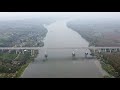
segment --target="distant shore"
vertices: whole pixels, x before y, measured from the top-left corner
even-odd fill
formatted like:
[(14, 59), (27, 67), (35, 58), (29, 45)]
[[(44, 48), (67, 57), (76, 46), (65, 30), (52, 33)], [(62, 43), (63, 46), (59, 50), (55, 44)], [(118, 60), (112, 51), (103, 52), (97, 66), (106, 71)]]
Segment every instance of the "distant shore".
[[(112, 42), (111, 40), (113, 39), (107, 41), (107, 37), (103, 35), (96, 36), (93, 31), (84, 30), (80, 30), (73, 25), (72, 26), (72, 22), (68, 22), (67, 25), (68, 27), (77, 32), (85, 39), (89, 42), (89, 46), (102, 46), (100, 47), (109, 46), (107, 47), (112, 46), (118, 46), (120, 45), (116, 43), (112, 43), (114, 42), (114, 38)], [(119, 51), (118, 54), (114, 53), (113, 54), (111, 53), (112, 54), (107, 54), (107, 55), (104, 53), (101, 54), (104, 56), (103, 58), (99, 57), (102, 61), (100, 61), (101, 67), (107, 72), (111, 75), (113, 76), (107, 76), (109, 75), (105, 76), (106, 77), (110, 77), (114, 76), (117, 77), (119, 76), (120, 70), (118, 69), (120, 65), (119, 62), (120, 55), (119, 57), (119, 55)], [(115, 58), (110, 58), (109, 60), (105, 59), (111, 56), (111, 55), (114, 56), (114, 55), (118, 55), (117, 58), (118, 56), (119, 58), (118, 58), (115, 60)], [(118, 62), (117, 65), (118, 63), (118, 68), (116, 68), (116, 66), (114, 62), (111, 61), (115, 61)], [(118, 32), (114, 32), (114, 34), (116, 33)], [(108, 61), (108, 63), (105, 62)]]

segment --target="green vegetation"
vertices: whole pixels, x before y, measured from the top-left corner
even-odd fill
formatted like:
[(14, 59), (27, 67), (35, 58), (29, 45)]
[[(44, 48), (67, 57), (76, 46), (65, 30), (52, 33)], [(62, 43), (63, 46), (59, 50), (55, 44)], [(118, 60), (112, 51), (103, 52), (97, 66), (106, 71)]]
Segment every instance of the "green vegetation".
[(0, 61), (3, 60), (8, 60), (12, 59), (12, 60), (16, 58), (17, 56), (17, 54), (13, 54), (5, 53), (7, 54), (1, 53), (0, 54)]
[(23, 65), (17, 72), (15, 78), (19, 78), (21, 76), (25, 69), (29, 64), (28, 62), (27, 64)]
[[(55, 19), (50, 18), (48, 19), (41, 17), (40, 18), (36, 18), (20, 20), (0, 21), (0, 47), (40, 47), (44, 46), (44, 44), (43, 40), (47, 33), (47, 29), (44, 27), (44, 23), (46, 25), (51, 23), (55, 21)], [(31, 55), (31, 51), (29, 50), (27, 50), (23, 55), (21, 50), (20, 49), (16, 55), (16, 50), (11, 50), (10, 52), (7, 50), (0, 50), (0, 78), (16, 78), (20, 77), (24, 70), (29, 64), (30, 62), (34, 60), (38, 53), (38, 49), (37, 51), (36, 49), (34, 55)]]
[(109, 73), (115, 77), (120, 77), (120, 59), (119, 61), (120, 57), (120, 53), (119, 52), (117, 53), (112, 53), (114, 54), (111, 53), (107, 54), (103, 54), (103, 56), (101, 64), (102, 64), (104, 69)]
[[(0, 50), (0, 78), (16, 78), (20, 77), (24, 70), (29, 64), (30, 62), (34, 60), (34, 59), (37, 55), (38, 54), (38, 50), (34, 50), (34, 55), (31, 55), (31, 50), (26, 50), (23, 55), (22, 50), (19, 50), (17, 54), (16, 55), (16, 51), (14, 50), (8, 51), (10, 50)], [(44, 46), (44, 42), (42, 41), (45, 36), (46, 36), (47, 31), (46, 29), (42, 27), (40, 27), (44, 29), (42, 29), (38, 31), (37, 30), (33, 31), (34, 30), (30, 31), (17, 31), (5, 32), (1, 32), (0, 37), (0, 47), (11, 47), (15, 46), (19, 47), (23, 46), (21, 47), (32, 47), (30, 46), (35, 47), (40, 47)], [(37, 29), (39, 29), (39, 27), (34, 28)]]
[(90, 46), (104, 46), (102, 47), (106, 46), (108, 47), (111, 46), (120, 46), (120, 23), (119, 23), (120, 21), (108, 19), (105, 19), (101, 20), (103, 19), (89, 20), (83, 20), (77, 19), (79, 20), (73, 20), (67, 23), (67, 26), (77, 32), (84, 38), (89, 42)]
[(113, 67), (109, 64), (105, 64), (107, 63), (101, 61), (100, 63), (101, 63), (103, 69), (109, 73), (109, 74), (113, 76), (117, 76), (115, 71)]
[[(93, 53), (93, 50), (89, 50), (91, 51), (91, 55), (96, 56), (96, 58), (100, 60), (101, 65), (104, 70), (109, 73), (110, 77), (115, 76), (113, 77), (119, 78), (120, 76), (120, 52), (113, 52), (111, 53), (107, 52), (103, 52), (99, 53), (98, 54), (97, 49), (95, 53)], [(105, 77), (109, 78), (106, 76), (105, 76)]]
[(21, 53), (16, 55), (16, 54), (13, 53), (13, 54), (4, 53), (0, 54), (0, 59), (1, 57), (0, 62), (0, 78), (16, 78), (20, 77), (24, 70), (29, 64), (30, 62), (34, 60), (34, 59), (38, 53), (38, 52), (36, 49), (34, 56), (30, 56), (32, 55), (28, 52), (27, 52), (24, 54)]

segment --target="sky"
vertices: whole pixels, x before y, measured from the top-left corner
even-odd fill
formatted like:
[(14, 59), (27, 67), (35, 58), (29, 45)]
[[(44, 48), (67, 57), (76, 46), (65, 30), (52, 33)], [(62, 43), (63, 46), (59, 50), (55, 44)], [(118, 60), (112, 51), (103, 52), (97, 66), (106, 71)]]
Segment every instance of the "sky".
[(16, 20), (30, 18), (38, 17), (43, 16), (52, 16), (57, 17), (55, 16), (65, 17), (78, 18), (76, 17), (83, 18), (87, 18), (85, 19), (89, 18), (93, 19), (91, 18), (120, 18), (120, 12), (0, 12), (0, 20)]

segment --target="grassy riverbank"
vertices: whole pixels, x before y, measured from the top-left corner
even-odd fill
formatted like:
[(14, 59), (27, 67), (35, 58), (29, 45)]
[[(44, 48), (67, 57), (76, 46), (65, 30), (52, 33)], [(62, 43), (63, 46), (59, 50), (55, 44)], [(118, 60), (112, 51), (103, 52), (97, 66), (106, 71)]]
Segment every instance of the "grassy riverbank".
[[(115, 52), (109, 53), (110, 52), (102, 53), (98, 53), (94, 54), (92, 50), (91, 51), (92, 55), (99, 56), (103, 55), (103, 57), (97, 57), (102, 60), (100, 62), (103, 69), (110, 74), (110, 77), (109, 76), (105, 76), (110, 78), (112, 77), (114, 77), (119, 78), (120, 76), (120, 52), (116, 52), (115, 54)], [(83, 34), (79, 33), (83, 38), (84, 38), (90, 43), (89, 46), (102, 46), (100, 47), (104, 46), (103, 47), (107, 45), (109, 43), (103, 41), (108, 41), (104, 38), (105, 39), (100, 39), (104, 37), (99, 37), (101, 38), (92, 35), (92, 36), (90, 34), (85, 35), (82, 33)], [(101, 44), (100, 43), (100, 42), (105, 42)], [(91, 39), (91, 37), (92, 37), (94, 39)], [(111, 45), (109, 44), (109, 46), (113, 46)], [(111, 43), (114, 42), (113, 40)], [(115, 46), (115, 43), (114, 44)]]
[(21, 67), (17, 72), (15, 78), (19, 78), (23, 73), (24, 71), (31, 62), (30, 62), (26, 64)]
[(22, 74), (25, 69), (30, 63), (31, 62), (32, 62), (37, 55), (38, 53), (38, 52), (36, 49), (34, 56), (31, 56), (31, 53), (29, 51), (23, 54), (22, 53), (18, 54), (10, 53), (12, 54), (4, 53), (0, 54), (0, 59), (1, 57), (0, 62), (0, 78), (19, 78)]

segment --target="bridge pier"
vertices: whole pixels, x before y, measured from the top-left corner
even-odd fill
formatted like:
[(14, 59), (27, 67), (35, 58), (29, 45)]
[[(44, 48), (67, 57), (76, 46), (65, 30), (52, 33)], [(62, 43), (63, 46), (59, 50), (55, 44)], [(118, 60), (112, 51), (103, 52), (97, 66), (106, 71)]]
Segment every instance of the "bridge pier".
[(117, 52), (117, 48), (115, 48), (115, 52)]
[(10, 53), (12, 51), (10, 50), (7, 52)]
[(104, 52), (102, 51), (104, 50), (100, 49), (101, 52)]
[(108, 50), (104, 49), (104, 53), (105, 52)]
[(103, 52), (106, 52), (106, 49), (103, 49)]
[(106, 52), (106, 49), (101, 48), (101, 52)]
[(108, 48), (106, 48), (106, 52), (110, 52), (110, 49)]
[(18, 50), (16, 50), (16, 54), (18, 54)]
[(101, 53), (101, 49), (98, 49), (98, 53)]
[(24, 50), (22, 50), (22, 54), (24, 54)]
[(109, 49), (110, 54), (111, 53), (111, 49)]
[(116, 52), (119, 52), (119, 48), (116, 48)]
[(35, 55), (35, 50), (33, 50), (33, 55)]
[(111, 52), (115, 52), (115, 49), (111, 49)]
[(109, 51), (110, 53), (115, 52), (119, 52), (119, 49), (117, 48), (113, 49), (109, 49)]
[(34, 56), (35, 53), (34, 50), (31, 50), (31, 56)]
[(95, 49), (93, 49), (93, 53), (95, 54)]
[(1, 49), (2, 51), (1, 50), (2, 54), (4, 50), (2, 49)]
[(33, 54), (31, 49), (31, 51), (31, 57)]

